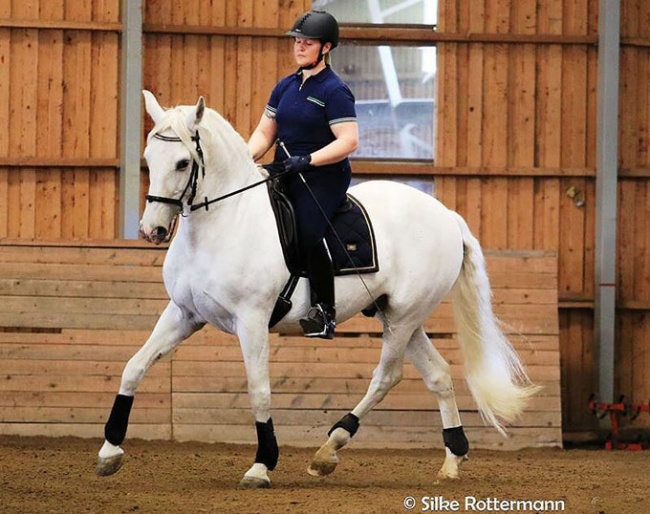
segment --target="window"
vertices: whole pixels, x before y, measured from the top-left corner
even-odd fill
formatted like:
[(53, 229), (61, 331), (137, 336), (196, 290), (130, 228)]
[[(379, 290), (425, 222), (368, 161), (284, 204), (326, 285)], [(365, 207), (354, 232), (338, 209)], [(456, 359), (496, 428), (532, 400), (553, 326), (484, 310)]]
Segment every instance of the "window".
[[(360, 145), (354, 158), (434, 160), (436, 57), (435, 47), (354, 45), (342, 45), (333, 54), (333, 65), (339, 75), (348, 83), (355, 95), (360, 132)], [(342, 24), (369, 23), (375, 24), (424, 25), (436, 25), (437, 0), (315, 0), (312, 8), (325, 10), (333, 14)]]

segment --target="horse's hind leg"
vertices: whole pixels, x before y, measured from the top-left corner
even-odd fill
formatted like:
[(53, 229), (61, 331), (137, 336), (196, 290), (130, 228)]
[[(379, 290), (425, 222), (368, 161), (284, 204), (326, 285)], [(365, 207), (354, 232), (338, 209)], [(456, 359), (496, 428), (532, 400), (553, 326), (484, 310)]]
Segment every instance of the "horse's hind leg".
[(152, 333), (146, 342), (141, 348), (127, 363), (123, 371), (119, 392), (115, 399), (110, 415), (105, 426), (105, 442), (99, 452), (96, 468), (96, 473), (101, 476), (108, 476), (118, 471), (122, 465), (124, 452), (120, 446), (125, 438), (128, 425), (128, 419), (136, 390), (149, 368), (158, 360), (170, 352), (181, 342), (203, 325), (192, 322), (174, 303), (170, 302), (159, 319)]
[(445, 445), (446, 457), (443, 465), (438, 474), (438, 479), (459, 479), (459, 465), (467, 458), (468, 448), (468, 442), (464, 434), (455, 398), (449, 365), (431, 343), (423, 329), (418, 329), (414, 333), (407, 347), (407, 356), (420, 373), (428, 390), (436, 395), (438, 402), (443, 425), (443, 437)]
[(373, 373), (373, 377), (367, 392), (359, 404), (332, 427), (328, 433), (329, 437), (327, 441), (316, 453), (308, 469), (308, 473), (314, 476), (321, 476), (329, 474), (334, 471), (339, 460), (336, 452), (345, 446), (358, 429), (360, 420), (371, 411), (402, 378), (404, 356), (406, 344), (413, 329), (393, 328), (393, 330), (384, 332), (383, 342), (380, 361)]

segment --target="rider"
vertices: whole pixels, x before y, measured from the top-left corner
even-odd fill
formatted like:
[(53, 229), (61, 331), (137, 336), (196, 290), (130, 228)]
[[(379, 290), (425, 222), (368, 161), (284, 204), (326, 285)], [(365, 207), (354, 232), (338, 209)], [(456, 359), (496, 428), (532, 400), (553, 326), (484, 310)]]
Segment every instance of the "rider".
[(351, 170), (348, 156), (358, 148), (358, 133), (354, 96), (348, 87), (329, 66), (329, 54), (339, 43), (339, 29), (337, 21), (331, 14), (321, 11), (312, 11), (301, 15), (286, 34), (294, 37), (293, 54), (299, 69), (279, 82), (273, 90), (264, 112), (248, 143), (250, 152), (255, 160), (261, 158), (277, 140), (275, 159), (288, 174), (283, 177), (286, 191), (295, 209), (301, 257), (306, 266), (310, 284), (312, 307), (300, 322), (307, 337), (333, 338), (335, 326), (335, 304), (333, 267), (330, 253), (324, 239), (331, 217), (345, 200), (351, 177)]

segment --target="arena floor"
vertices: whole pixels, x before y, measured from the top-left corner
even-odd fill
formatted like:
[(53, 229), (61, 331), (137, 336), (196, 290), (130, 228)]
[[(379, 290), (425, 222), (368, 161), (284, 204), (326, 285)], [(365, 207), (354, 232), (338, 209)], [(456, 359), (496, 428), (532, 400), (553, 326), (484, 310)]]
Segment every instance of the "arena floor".
[[(503, 505), (511, 512), (565, 512), (573, 514), (642, 514), (650, 512), (649, 486), (650, 452), (590, 450), (533, 449), (514, 452), (472, 451), (461, 480), (434, 485), (435, 472), (442, 462), (442, 450), (343, 450), (338, 469), (327, 478), (314, 478), (304, 472), (313, 451), (309, 449), (283, 448), (277, 471), (271, 474), (272, 488), (267, 490), (238, 490), (237, 483), (254, 458), (254, 448), (247, 446), (195, 443), (151, 442), (128, 439), (124, 445), (128, 457), (123, 468), (113, 477), (99, 478), (94, 473), (95, 456), (101, 441), (75, 438), (26, 438), (3, 436), (0, 440), (0, 512), (5, 513), (228, 513), (239, 514), (310, 513), (355, 513), (366, 514), (420, 512), (505, 512)], [(416, 503), (410, 511), (404, 506), (407, 496)], [(506, 502), (499, 508), (495, 502)]]

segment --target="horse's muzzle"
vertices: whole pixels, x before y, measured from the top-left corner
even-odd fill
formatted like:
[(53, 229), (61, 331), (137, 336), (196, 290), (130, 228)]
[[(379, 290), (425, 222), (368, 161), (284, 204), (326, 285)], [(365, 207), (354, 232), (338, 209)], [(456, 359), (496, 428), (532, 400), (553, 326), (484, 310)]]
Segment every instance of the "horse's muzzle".
[(169, 228), (161, 226), (154, 227), (151, 231), (145, 231), (140, 223), (139, 233), (142, 238), (149, 242), (153, 243), (157, 245), (169, 242), (173, 234), (177, 220), (177, 217), (174, 217), (171, 222)]

